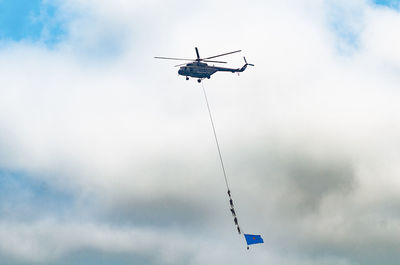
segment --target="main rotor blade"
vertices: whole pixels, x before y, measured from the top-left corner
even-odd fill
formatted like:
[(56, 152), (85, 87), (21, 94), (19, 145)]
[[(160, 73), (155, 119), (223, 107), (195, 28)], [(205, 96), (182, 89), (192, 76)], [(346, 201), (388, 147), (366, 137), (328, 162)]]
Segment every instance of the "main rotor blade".
[(161, 59), (176, 60), (191, 61), (196, 61), (196, 59), (192, 59), (178, 58), (163, 57), (155, 57), (153, 58)]
[(197, 47), (195, 47), (196, 54), (197, 56), (197, 60), (200, 60), (200, 57), (199, 52)]
[(183, 64), (174, 65), (174, 67), (182, 66), (188, 64), (186, 63), (181, 63)]
[(224, 61), (217, 61), (204, 59), (200, 61), (207, 62), (222, 63), (228, 63)]
[[(220, 61), (210, 60), (206, 60), (200, 59), (201, 62), (206, 62), (221, 63), (226, 63), (228, 62)], [(181, 63), (183, 64), (174, 65), (174, 67), (182, 66), (188, 64), (186, 63)]]
[(241, 50), (237, 50), (235, 51), (222, 54), (209, 57), (205, 58), (202, 59), (210, 59), (218, 57), (227, 55), (239, 52), (241, 52)]

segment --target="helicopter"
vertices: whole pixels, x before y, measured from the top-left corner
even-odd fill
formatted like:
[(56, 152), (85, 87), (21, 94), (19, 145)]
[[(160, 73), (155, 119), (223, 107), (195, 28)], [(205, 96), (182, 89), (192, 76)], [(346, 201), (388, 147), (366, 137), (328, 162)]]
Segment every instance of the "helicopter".
[(213, 74), (219, 71), (224, 72), (229, 72), (236, 73), (242, 72), (246, 69), (248, 65), (253, 66), (255, 65), (247, 63), (246, 59), (247, 58), (243, 57), (245, 62), (244, 66), (240, 68), (228, 68), (216, 66), (210, 66), (205, 62), (222, 63), (226, 63), (225, 61), (221, 61), (209, 60), (211, 59), (231, 54), (241, 52), (241, 50), (238, 50), (231, 52), (226, 53), (204, 58), (200, 58), (199, 52), (197, 47), (195, 47), (196, 54), (198, 59), (184, 59), (180, 58), (160, 57), (153, 57), (159, 59), (178, 60), (185, 61), (190, 61), (192, 62), (175, 65), (175, 67), (181, 66), (178, 71), (178, 74), (186, 77), (186, 80), (189, 80), (189, 77), (198, 78), (197, 81), (200, 83), (204, 78), (210, 79)]

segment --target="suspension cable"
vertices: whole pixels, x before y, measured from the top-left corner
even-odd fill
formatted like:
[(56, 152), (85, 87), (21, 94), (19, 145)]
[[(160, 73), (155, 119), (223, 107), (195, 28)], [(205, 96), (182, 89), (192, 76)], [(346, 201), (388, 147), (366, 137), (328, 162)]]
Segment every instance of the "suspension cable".
[(220, 148), (219, 143), (216, 132), (215, 126), (213, 121), (212, 114), (210, 108), (208, 99), (203, 83), (201, 83), (204, 95), (206, 102), (209, 115), (213, 131), (216, 144), (218, 151), (219, 156), (221, 165), (226, 186), (228, 191), (230, 190), (228, 184), (226, 172)]
[(223, 161), (222, 154), (220, 148), (219, 142), (217, 136), (215, 127), (208, 99), (203, 83), (201, 83), (204, 95), (206, 102), (210, 120), (211, 122), (212, 127), (217, 148), (223, 173), (224, 178), (227, 190), (227, 193), (229, 197), (230, 209), (232, 215), (234, 219), (234, 222), (236, 226), (238, 232), (240, 235), (243, 231), (240, 228), (237, 217), (237, 214), (234, 207), (233, 200), (231, 196), (231, 193), (228, 182), (225, 167)]

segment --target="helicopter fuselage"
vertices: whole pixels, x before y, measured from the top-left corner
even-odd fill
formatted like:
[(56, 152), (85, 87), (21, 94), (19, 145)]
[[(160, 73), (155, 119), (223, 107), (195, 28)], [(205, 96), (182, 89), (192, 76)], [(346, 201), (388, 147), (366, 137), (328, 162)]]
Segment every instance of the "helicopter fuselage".
[(191, 62), (193, 63), (189, 63), (184, 66), (180, 67), (179, 71), (178, 69), (178, 74), (184, 76), (189, 77), (200, 78), (210, 78), (212, 74), (213, 74), (219, 71), (232, 72), (232, 73), (244, 71), (245, 67), (234, 69), (236, 68), (229, 68), (213, 66), (209, 66), (208, 64), (199, 62)]

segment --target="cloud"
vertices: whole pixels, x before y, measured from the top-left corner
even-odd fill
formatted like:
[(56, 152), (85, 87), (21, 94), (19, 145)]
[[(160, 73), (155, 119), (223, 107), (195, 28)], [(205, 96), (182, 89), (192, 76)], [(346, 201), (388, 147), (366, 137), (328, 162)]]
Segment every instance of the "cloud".
[[(13, 223), (1, 223), (0, 228), (2, 236), (9, 239), (7, 244), (1, 244), (1, 250), (11, 256), (24, 260), (36, 262), (48, 262), (75, 252), (82, 249), (94, 249), (110, 253), (128, 253), (132, 254), (139, 253), (140, 255), (153, 256), (156, 260), (158, 256), (168, 256), (172, 257), (168, 250), (170, 247), (169, 245), (172, 241), (176, 247), (182, 250), (193, 248), (193, 243), (176, 234), (166, 231), (157, 231), (150, 229), (115, 228), (107, 226), (90, 223), (59, 222), (50, 219), (29, 224)], [(169, 241), (161, 240), (162, 234), (169, 235)], [(158, 257), (163, 259), (169, 257)]]
[[(97, 254), (122, 260), (132, 258), (156, 264), (219, 264), (227, 261), (235, 265), (250, 261), (274, 264), (376, 264), (396, 264), (398, 258), (398, 170), (398, 67), (396, 39), (398, 11), (378, 8), (368, 2), (321, 1), (243, 2), (200, 2), (188, 12), (182, 12), (183, 1), (172, 1), (167, 7), (159, 1), (74, 1), (63, 1), (60, 10), (78, 15), (67, 26), (68, 36), (53, 49), (26, 43), (14, 43), (2, 48), (0, 52), (0, 131), (0, 168), (12, 172), (20, 172), (72, 197), (69, 211), (61, 216), (55, 211), (43, 217), (9, 218), (3, 215), (0, 220), (0, 247), (2, 256), (17, 264), (33, 262), (59, 264), (68, 259), (74, 264), (86, 258), (93, 263)], [(194, 46), (198, 46), (202, 56), (242, 48), (248, 60), (256, 65), (239, 76), (218, 73), (204, 83), (210, 101), (226, 167), (240, 222), (246, 232), (262, 233), (266, 243), (245, 254), (239, 251), (243, 243), (235, 233), (229, 210), (220, 168), (201, 88), (197, 83), (179, 78), (171, 63), (152, 60), (153, 55), (194, 57)], [(357, 44), (349, 50), (343, 50), (341, 34), (348, 31), (357, 36)], [(230, 65), (242, 65), (242, 57), (231, 55)], [(338, 29), (334, 24), (344, 16), (344, 21)], [(35, 200), (27, 206), (40, 210)]]
[[(163, 230), (151, 228), (114, 227), (89, 223), (61, 222), (49, 219), (27, 225), (18, 223), (0, 223), (0, 234), (10, 239), (7, 244), (0, 244), (1, 252), (5, 252), (10, 259), (11, 265), (14, 257), (21, 262), (30, 262), (44, 264), (53, 264), (56, 260), (60, 260), (62, 264), (68, 264), (68, 260), (74, 260), (75, 256), (83, 255), (82, 250), (88, 253), (95, 250), (101, 253), (123, 257), (121, 265), (124, 260), (134, 262), (143, 260), (149, 264), (201, 264), (205, 262), (216, 264), (227, 260), (235, 265), (246, 261), (258, 262), (265, 261), (287, 265), (298, 264), (318, 264), (308, 260), (299, 262), (289, 256), (285, 257), (266, 252), (256, 253), (251, 256), (245, 257), (246, 251), (243, 247), (241, 252), (234, 252), (227, 256), (228, 247), (224, 241), (206, 238), (198, 235), (188, 237), (181, 232), (173, 229)], [(343, 260), (327, 257), (322, 259), (320, 264), (351, 264)], [(89, 264), (93, 264), (104, 261), (104, 256), (92, 257), (88, 260)], [(120, 263), (117, 257), (116, 262)]]

